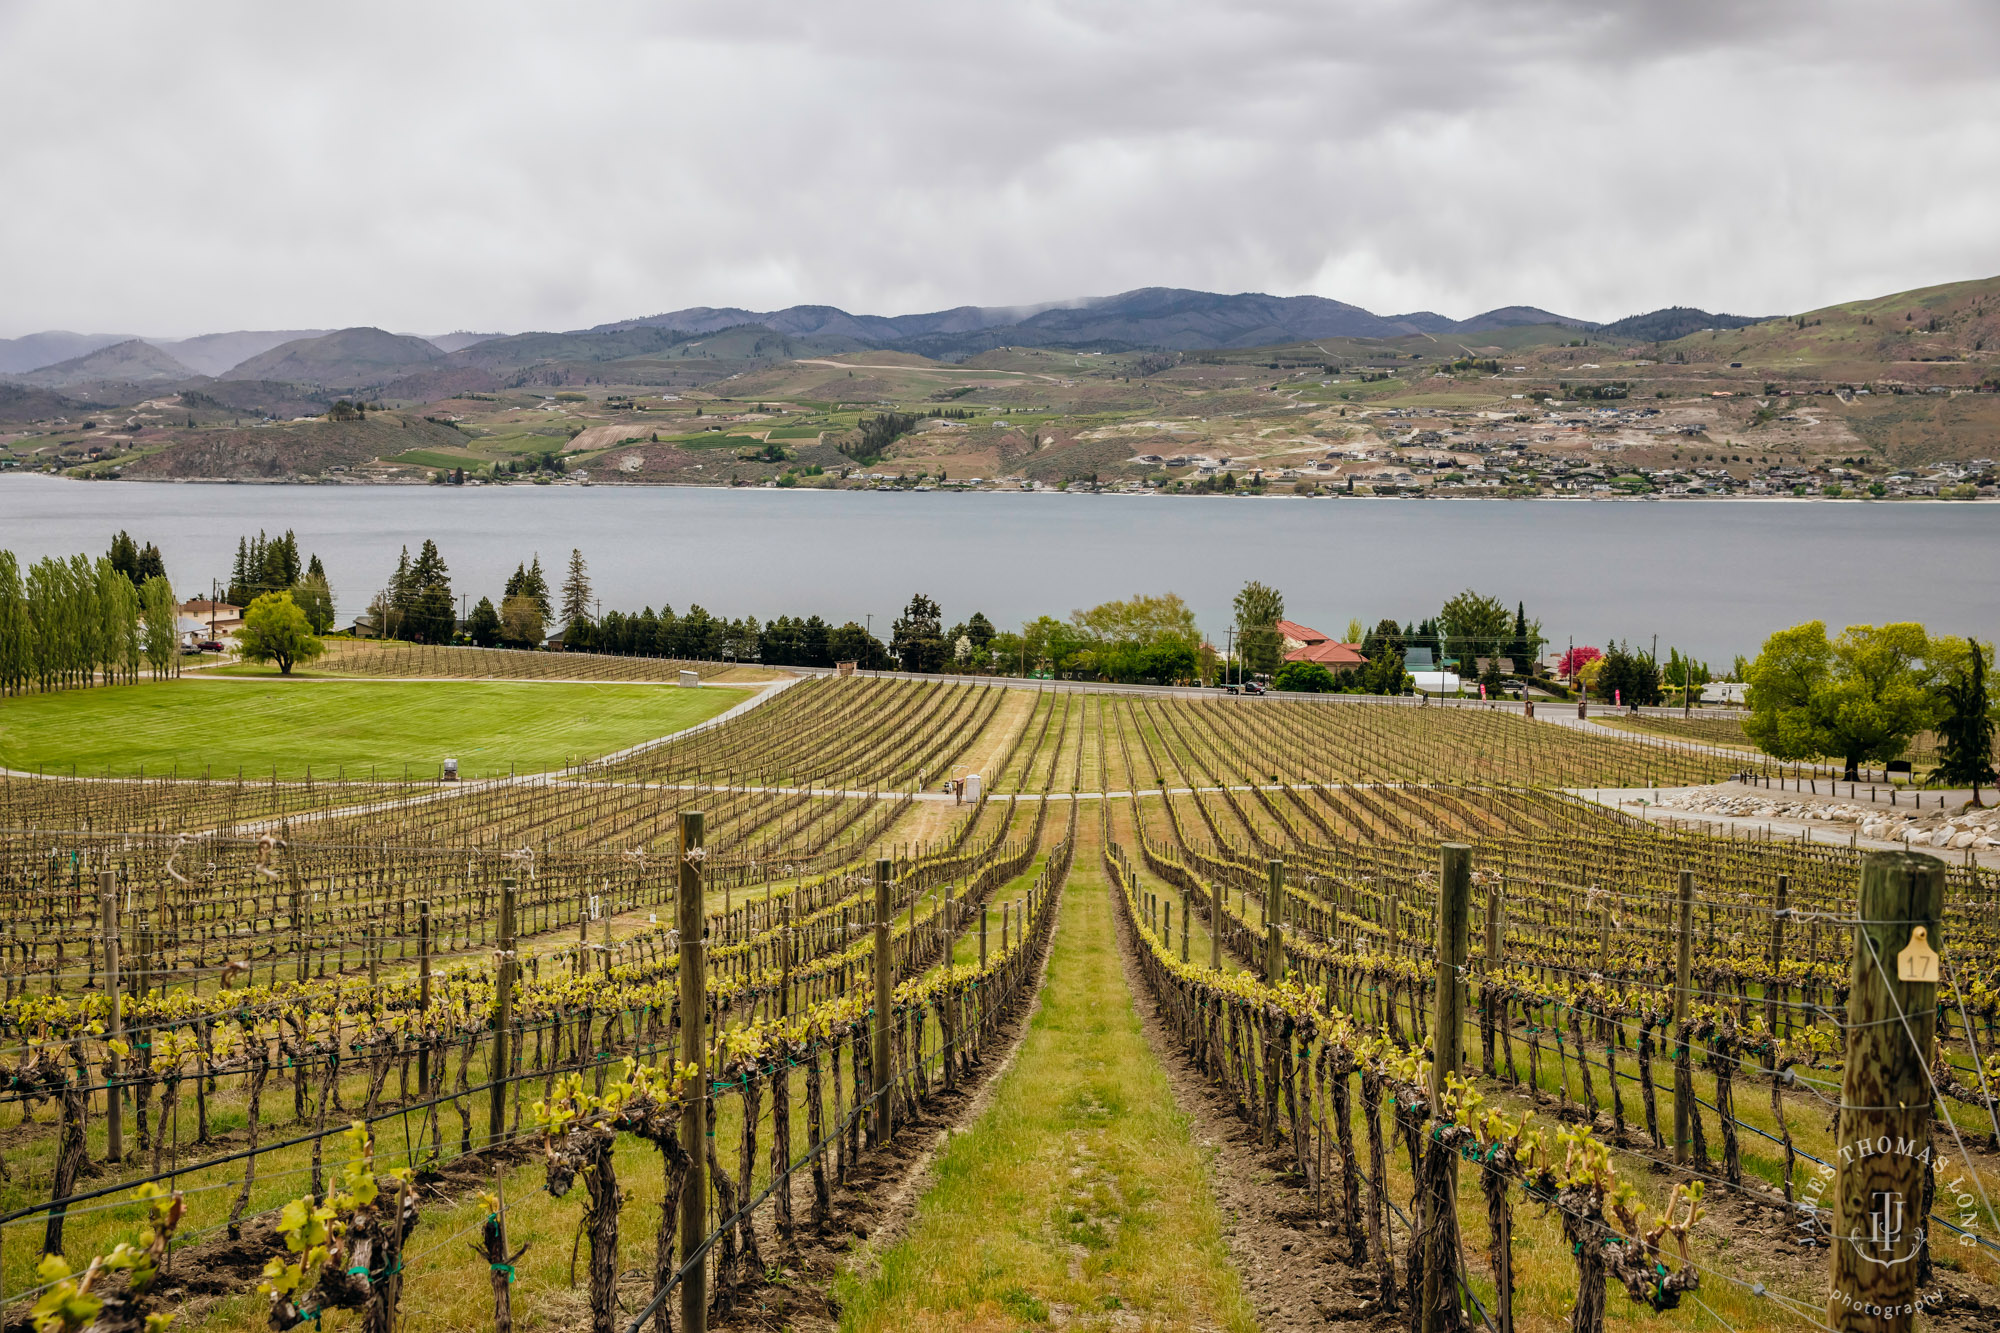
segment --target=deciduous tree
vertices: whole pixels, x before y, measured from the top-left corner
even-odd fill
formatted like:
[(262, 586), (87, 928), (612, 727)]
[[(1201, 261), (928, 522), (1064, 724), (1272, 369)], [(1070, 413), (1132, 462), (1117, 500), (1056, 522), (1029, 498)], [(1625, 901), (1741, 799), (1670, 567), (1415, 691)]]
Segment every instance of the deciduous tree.
[(1939, 703), (1932, 691), (1931, 645), (1921, 625), (1849, 626), (1837, 641), (1828, 641), (1823, 622), (1814, 621), (1772, 634), (1747, 672), (1751, 717), (1744, 722), (1746, 734), (1767, 753), (1784, 760), (1837, 756), (1845, 760), (1844, 780), (1857, 781), (1860, 763), (1898, 759), (1914, 736), (1934, 721)]
[(307, 618), (288, 593), (270, 593), (258, 597), (245, 613), (244, 628), (238, 633), (242, 654), (249, 661), (275, 663), (282, 674), (289, 675), (295, 664), (312, 661), (324, 652), (324, 644), (312, 632)]
[(1233, 600), (1239, 654), (1253, 673), (1268, 674), (1277, 671), (1283, 652), (1283, 640), (1275, 624), (1284, 617), (1284, 600), (1281, 592), (1256, 580), (1245, 584)]

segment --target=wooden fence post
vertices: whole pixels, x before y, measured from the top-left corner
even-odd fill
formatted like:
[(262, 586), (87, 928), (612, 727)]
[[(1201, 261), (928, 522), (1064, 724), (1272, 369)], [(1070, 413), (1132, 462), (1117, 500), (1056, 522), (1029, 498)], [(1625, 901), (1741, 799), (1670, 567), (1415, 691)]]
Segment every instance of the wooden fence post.
[(1695, 1113), (1690, 1049), (1682, 1033), (1687, 1019), (1690, 998), (1693, 889), (1694, 883), (1692, 870), (1683, 869), (1678, 874), (1677, 965), (1672, 1018), (1675, 1031), (1675, 1071), (1674, 1094), (1675, 1162), (1684, 1166), (1690, 1157), (1691, 1117)]
[(875, 905), (874, 1020), (871, 1033), (872, 1093), (874, 1104), (875, 1144), (879, 1146), (887, 1142), (892, 1130), (892, 1107), (889, 1095), (891, 1048), (890, 1033), (893, 975), (890, 928), (891, 920), (890, 882), (893, 870), (892, 862), (885, 858), (875, 862)]
[[(689, 1165), (680, 1200), (680, 1260), (685, 1266), (704, 1241), (709, 1188), (706, 1145), (708, 1081), (702, 1067), (705, 1047), (704, 905), (702, 869), (704, 813), (684, 810), (680, 815), (679, 895), (678, 899), (680, 1060), (697, 1071), (682, 1096), (681, 1145)], [(691, 1267), (680, 1283), (681, 1333), (705, 1333), (707, 1313), (706, 1260)]]
[(1192, 913), (1191, 900), (1191, 890), (1183, 883), (1181, 897), (1181, 919), (1182, 925), (1180, 960), (1185, 964), (1190, 962)]
[(496, 973), (496, 1012), (489, 1072), (490, 1090), (488, 1143), (499, 1144), (505, 1132), (506, 1079), (510, 1071), (509, 1042), (517, 967), (514, 957), (516, 942), (516, 879), (508, 877), (501, 880), (500, 931), (500, 958)]
[[(99, 873), (99, 880), (106, 975), (106, 993), (109, 999), (108, 1039), (113, 1042), (123, 1042), (120, 960), (121, 933), (115, 871), (106, 868)], [(120, 1058), (114, 1049), (108, 1052), (108, 1074), (106, 1094), (107, 1122), (107, 1160), (115, 1163), (123, 1160), (123, 1118)]]
[(1930, 1161), (1934, 1095), (1928, 1072), (1935, 1030), (1939, 947), (1946, 874), (1944, 861), (1926, 854), (1900, 852), (1870, 852), (1863, 860), (1848, 1008), (1844, 1074), (1835, 1149), (1837, 1177), (1833, 1189), (1832, 1259), (1826, 1322), (1835, 1329), (1906, 1332), (1914, 1327), (1921, 1253), (1928, 1225), (1925, 1173)]
[[(1449, 842), (1440, 848), (1434, 1013), (1432, 1031), (1434, 1055), (1429, 1088), (1432, 1117), (1443, 1121), (1448, 1078), (1460, 1068), (1465, 986), (1464, 968), (1469, 948), (1471, 847)], [(1457, 1152), (1433, 1138), (1424, 1151), (1420, 1184), (1421, 1230), (1418, 1237), (1421, 1284), (1415, 1328), (1421, 1333), (1438, 1333), (1465, 1327), (1460, 1305), (1459, 1240), (1456, 1212)]]
[(988, 921), (989, 911), (987, 903), (982, 903), (980, 907), (979, 952), (980, 966), (982, 974), (987, 966), (988, 954)]

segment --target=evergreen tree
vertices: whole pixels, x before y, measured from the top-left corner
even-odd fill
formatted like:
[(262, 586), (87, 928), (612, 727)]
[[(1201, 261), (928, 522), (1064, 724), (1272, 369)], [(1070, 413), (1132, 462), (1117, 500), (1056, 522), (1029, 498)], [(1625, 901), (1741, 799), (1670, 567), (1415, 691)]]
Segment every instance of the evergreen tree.
[(139, 550), (134, 583), (142, 587), (149, 580), (154, 578), (165, 579), (167, 575), (162, 554), (154, 544), (148, 542)]
[(250, 558), (247, 537), (239, 537), (239, 543), (225, 595), (226, 600), (231, 604), (240, 606), (245, 604), (244, 594), (250, 583)]
[(937, 672), (948, 657), (948, 647), (945, 642), (939, 605), (923, 594), (914, 594), (903, 615), (894, 622), (888, 652), (899, 661), (903, 670), (910, 672)]
[(1964, 663), (1949, 673), (1938, 688), (1942, 715), (1937, 725), (1943, 751), (1933, 778), (1951, 786), (1971, 787), (1973, 806), (1981, 806), (1980, 788), (1999, 781), (1992, 762), (1993, 716), (1985, 681), (1987, 645), (1968, 639), (1969, 652)]
[(337, 614), (331, 591), (322, 574), (308, 573), (292, 590), (295, 602), (306, 616), (315, 634), (325, 634), (332, 629)]
[(467, 622), (467, 635), (476, 646), (493, 647), (500, 642), (502, 631), (501, 619), (490, 598), (482, 596), (471, 612)]
[(112, 540), (108, 556), (113, 568), (134, 582), (138, 582), (138, 567), (139, 553), (137, 545), (126, 531), (120, 530)]
[(412, 580), (409, 553), (406, 545), (402, 547), (397, 568), (392, 574), (387, 588), (377, 602), (381, 609), (378, 619), (378, 629), (385, 638), (401, 638), (407, 621), (414, 609), (417, 590)]
[(573, 548), (562, 590), (562, 618), (566, 627), (588, 623), (591, 617), (592, 587), (588, 576), (586, 563), (579, 549)]
[(405, 578), (405, 598), (407, 606), (404, 616), (405, 630), (411, 641), (432, 644), (449, 644), (456, 633), (455, 604), (449, 580), (449, 572), (433, 540), (426, 539)]

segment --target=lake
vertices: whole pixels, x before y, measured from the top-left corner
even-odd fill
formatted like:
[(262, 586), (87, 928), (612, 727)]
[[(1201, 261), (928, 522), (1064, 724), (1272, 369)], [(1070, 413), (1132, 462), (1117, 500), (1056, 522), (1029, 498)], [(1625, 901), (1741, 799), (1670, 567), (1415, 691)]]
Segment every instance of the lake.
[(1552, 643), (1658, 639), (1722, 666), (1736, 653), (1753, 654), (1770, 630), (1817, 617), (1838, 626), (1915, 619), (1937, 631), (2000, 638), (2000, 506), (1973, 503), (1472, 501), (847, 492), (629, 487), (339, 487), (78, 482), (42, 476), (0, 476), (0, 546), (23, 558), (105, 551), (118, 529), (160, 546), (180, 596), (206, 595), (210, 578), (226, 580), (239, 535), (296, 530), (302, 552), (321, 555), (344, 618), (358, 613), (390, 576), (402, 546), (437, 541), (458, 592), (496, 599), (514, 566), (539, 552), (552, 586), (559, 585), (571, 547), (581, 548), (605, 609), (699, 603), (717, 615), (808, 615), (868, 622), (881, 637), (914, 591), (937, 599), (949, 624), (980, 610), (1001, 627), (1139, 593), (1180, 593), (1219, 643), (1236, 589), (1253, 577), (1283, 589), (1289, 617), (1340, 637), (1349, 618), (1421, 620), (1466, 586), (1528, 608)]

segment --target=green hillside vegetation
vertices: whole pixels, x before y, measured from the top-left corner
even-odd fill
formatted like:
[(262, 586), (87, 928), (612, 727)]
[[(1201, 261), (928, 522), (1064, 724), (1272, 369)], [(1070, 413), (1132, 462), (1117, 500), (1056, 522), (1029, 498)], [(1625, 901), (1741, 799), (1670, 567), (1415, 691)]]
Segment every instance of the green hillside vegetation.
[(1689, 362), (1742, 361), (1746, 368), (1792, 369), (1817, 368), (1863, 380), (1888, 373), (1910, 374), (1923, 364), (1937, 365), (1941, 358), (1962, 361), (2000, 355), (2000, 277), (1942, 285), (1826, 307), (1725, 332), (1695, 334), (1660, 346), (1664, 357), (1685, 356)]

